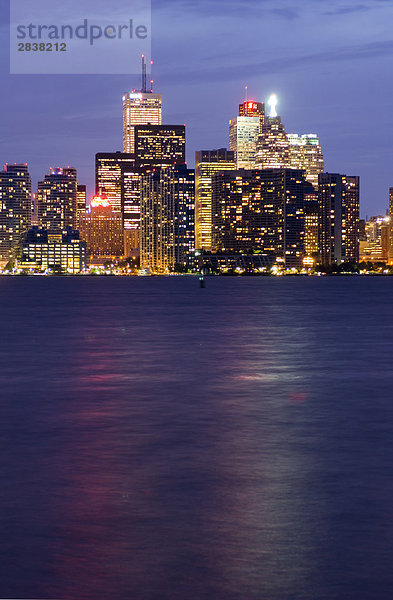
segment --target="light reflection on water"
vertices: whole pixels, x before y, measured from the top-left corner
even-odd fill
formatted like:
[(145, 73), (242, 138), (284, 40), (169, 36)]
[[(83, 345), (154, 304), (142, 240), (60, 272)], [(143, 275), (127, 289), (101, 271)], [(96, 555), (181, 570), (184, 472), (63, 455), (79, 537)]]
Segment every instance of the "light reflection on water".
[(5, 278), (1, 279), (0, 412), (2, 560), (0, 566), (0, 596), (12, 598), (179, 600), (325, 599), (390, 600), (393, 581), (391, 573), (392, 495), (391, 461), (393, 456), (390, 352), (392, 333), (390, 298), (393, 287), (392, 279), (280, 279), (234, 278), (208, 279), (206, 291), (192, 278), (148, 279)]

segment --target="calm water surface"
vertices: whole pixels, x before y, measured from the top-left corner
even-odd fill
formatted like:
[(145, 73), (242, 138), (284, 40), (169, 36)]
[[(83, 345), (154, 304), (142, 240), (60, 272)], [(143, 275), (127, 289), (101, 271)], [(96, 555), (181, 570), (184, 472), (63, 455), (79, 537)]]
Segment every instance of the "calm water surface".
[(75, 600), (386, 600), (393, 598), (393, 278), (221, 278), (207, 279), (207, 289), (201, 291), (195, 278), (4, 278), (0, 278), (0, 597)]

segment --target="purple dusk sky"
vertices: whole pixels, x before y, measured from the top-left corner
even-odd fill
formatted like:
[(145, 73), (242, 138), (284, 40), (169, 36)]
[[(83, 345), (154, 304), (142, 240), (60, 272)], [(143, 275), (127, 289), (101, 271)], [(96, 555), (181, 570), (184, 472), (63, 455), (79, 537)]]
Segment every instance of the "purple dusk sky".
[[(388, 188), (393, 185), (393, 80), (393, 0), (298, 0), (153, 0), (153, 48), (155, 89), (163, 94), (164, 123), (187, 124), (188, 161), (193, 167), (195, 150), (228, 146), (228, 120), (236, 115), (238, 103), (244, 99), (244, 85), (248, 85), (250, 98), (265, 101), (273, 91), (278, 94), (279, 102), (278, 110), (289, 133), (317, 133), (320, 137), (325, 159), (326, 170), (361, 176), (361, 211), (363, 216), (384, 213), (388, 205)], [(79, 180), (93, 190), (95, 153), (122, 150), (122, 93), (140, 85), (138, 75), (113, 76), (9, 75), (8, 1), (0, 0), (1, 67), (1, 93), (0, 162), (28, 162), (35, 185), (51, 166), (73, 165), (78, 169)]]

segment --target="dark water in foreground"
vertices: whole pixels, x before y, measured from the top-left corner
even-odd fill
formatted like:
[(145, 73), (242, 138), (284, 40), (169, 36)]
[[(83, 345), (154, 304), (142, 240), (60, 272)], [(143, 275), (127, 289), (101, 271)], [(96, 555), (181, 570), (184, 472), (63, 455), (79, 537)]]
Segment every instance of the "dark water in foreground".
[(203, 291), (194, 278), (56, 278), (0, 278), (0, 597), (113, 600), (390, 600), (393, 596), (393, 278), (209, 279)]

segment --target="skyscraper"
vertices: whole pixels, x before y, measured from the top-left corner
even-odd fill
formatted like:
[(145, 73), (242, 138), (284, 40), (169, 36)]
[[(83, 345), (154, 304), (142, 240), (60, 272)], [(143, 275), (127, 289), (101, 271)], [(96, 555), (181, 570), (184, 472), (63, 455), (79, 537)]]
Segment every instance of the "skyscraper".
[(389, 241), (389, 265), (393, 265), (393, 187), (389, 187), (389, 214), (390, 220)]
[(89, 263), (102, 263), (106, 261), (121, 258), (124, 254), (124, 240), (122, 216), (119, 212), (113, 212), (109, 199), (104, 195), (93, 197), (90, 206), (90, 211), (80, 216), (79, 227), (81, 239), (85, 241), (87, 246), (87, 255)]
[(389, 256), (389, 244), (390, 222), (390, 216), (375, 216), (368, 219), (365, 225), (365, 240), (360, 242), (359, 260), (363, 261), (380, 262), (388, 262)]
[(140, 91), (133, 90), (133, 93), (125, 93), (123, 96), (123, 153), (135, 153), (135, 125), (158, 125), (162, 124), (162, 98), (161, 94), (153, 93), (152, 80), (150, 89), (147, 88), (145, 59), (143, 55), (142, 60), (142, 85)]
[(246, 100), (241, 104), (239, 106), (239, 116), (254, 117), (258, 117), (260, 120), (260, 133), (262, 133), (262, 128), (265, 122), (265, 106), (263, 102), (258, 102)]
[(322, 262), (326, 265), (335, 264), (339, 265), (344, 262), (358, 263), (359, 259), (359, 177), (338, 174), (324, 173), (319, 176), (319, 181), (320, 227), (320, 247)]
[(68, 167), (66, 168), (51, 168), (49, 175), (46, 175), (44, 180), (38, 182), (38, 190), (37, 194), (39, 227), (51, 231), (61, 231), (69, 228), (76, 229), (77, 223), (77, 189), (78, 185), (76, 169)]
[(196, 187), (195, 210), (195, 222), (196, 248), (207, 250), (211, 250), (212, 242), (212, 175), (216, 172), (226, 170), (236, 170), (234, 151), (228, 151), (225, 147), (217, 150), (204, 150), (196, 152), (195, 167), (195, 183)]
[(186, 145), (184, 125), (139, 125), (135, 127), (135, 145), (136, 167), (143, 169), (147, 169), (156, 168), (167, 165), (180, 164), (185, 164), (185, 149)]
[(12, 257), (13, 252), (16, 248), (23, 233), (29, 229), (31, 222), (31, 210), (32, 206), (31, 185), (31, 180), (27, 165), (8, 165), (8, 163), (0, 173), (0, 260), (7, 261)]
[(142, 177), (141, 207), (141, 267), (160, 273), (173, 271), (177, 265), (184, 267), (187, 262), (187, 255), (195, 249), (194, 225), (195, 203), (195, 172), (184, 164), (154, 170)]
[(122, 195), (123, 173), (133, 169), (135, 165), (134, 154), (116, 152), (114, 153), (100, 153), (96, 154), (96, 195), (106, 195), (114, 212), (122, 212)]
[(77, 188), (77, 224), (79, 221), (79, 217), (84, 214), (85, 214), (86, 210), (86, 185), (78, 185)]
[(214, 251), (228, 253), (261, 251), (274, 256), (288, 267), (301, 267), (304, 251), (304, 201), (305, 183), (303, 171), (284, 169), (271, 169), (269, 170), (242, 170), (222, 172), (213, 175), (213, 184), (212, 205), (213, 209), (212, 226), (212, 245)]
[(306, 172), (306, 180), (310, 182), (318, 190), (318, 175), (324, 172), (324, 160), (318, 136), (314, 134), (307, 134), (299, 136), (298, 134), (288, 134), (288, 138), (290, 145), (290, 160), (291, 168), (296, 169), (304, 169)]
[(258, 138), (260, 134), (261, 120), (259, 116), (239, 116), (229, 121), (229, 149), (235, 153), (236, 164), (238, 169), (253, 169), (256, 167), (257, 145)]

